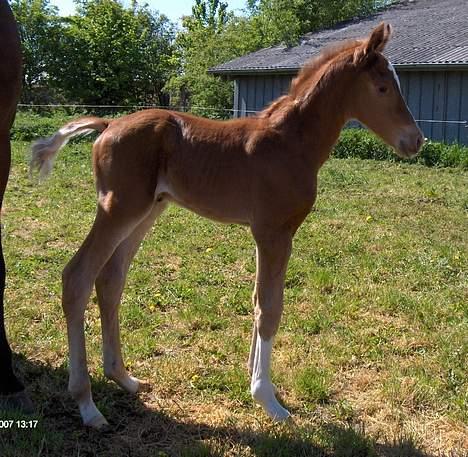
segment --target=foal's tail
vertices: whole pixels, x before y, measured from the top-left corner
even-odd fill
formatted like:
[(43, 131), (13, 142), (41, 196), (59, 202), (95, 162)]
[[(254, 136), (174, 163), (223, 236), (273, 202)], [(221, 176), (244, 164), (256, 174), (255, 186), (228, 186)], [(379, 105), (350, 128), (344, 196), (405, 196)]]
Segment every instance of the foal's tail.
[(37, 170), (41, 178), (47, 177), (51, 171), (53, 166), (54, 160), (59, 150), (66, 145), (70, 138), (80, 135), (87, 135), (95, 131), (102, 133), (109, 125), (110, 120), (103, 119), (96, 117), (86, 117), (68, 123), (61, 128), (53, 135), (47, 138), (40, 139), (33, 143), (31, 149), (30, 174)]

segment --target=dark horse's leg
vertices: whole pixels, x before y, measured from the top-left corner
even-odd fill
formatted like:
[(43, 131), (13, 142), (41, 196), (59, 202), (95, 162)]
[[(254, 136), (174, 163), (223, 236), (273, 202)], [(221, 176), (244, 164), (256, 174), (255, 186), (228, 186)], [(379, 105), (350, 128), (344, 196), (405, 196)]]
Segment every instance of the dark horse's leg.
[[(0, 130), (0, 208), (3, 201), (3, 197), (9, 175), (11, 154), (9, 132), (14, 120), (21, 87), (21, 55), (19, 39), (15, 21), (12, 13), (6, 0), (0, 0)], [(26, 412), (32, 410), (32, 405), (25, 393), (23, 384), (18, 380), (13, 371), (12, 364), (12, 355), (5, 332), (4, 315), (4, 305), (3, 301), (6, 275), (2, 248), (0, 239), (0, 407), (20, 409)]]

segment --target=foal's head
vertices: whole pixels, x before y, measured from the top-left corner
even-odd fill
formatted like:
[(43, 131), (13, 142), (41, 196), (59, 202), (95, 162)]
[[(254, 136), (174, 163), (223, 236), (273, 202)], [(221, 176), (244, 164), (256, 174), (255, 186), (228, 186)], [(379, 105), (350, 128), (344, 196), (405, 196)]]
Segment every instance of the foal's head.
[(391, 29), (390, 25), (383, 23), (372, 31), (369, 37), (361, 42), (355, 49), (352, 57), (352, 61), (358, 76), (353, 82), (352, 116), (367, 126), (397, 151), (398, 155), (406, 158), (415, 156), (424, 142), (423, 134), (418, 127), (403, 98), (398, 77), (392, 65), (381, 53), (385, 47), (391, 35)]

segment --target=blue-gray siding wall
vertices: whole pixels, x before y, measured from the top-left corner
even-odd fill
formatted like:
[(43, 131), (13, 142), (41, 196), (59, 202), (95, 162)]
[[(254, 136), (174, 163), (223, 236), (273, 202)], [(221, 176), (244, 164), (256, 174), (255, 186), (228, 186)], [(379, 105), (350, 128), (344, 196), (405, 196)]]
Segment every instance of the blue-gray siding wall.
[(234, 117), (249, 116), (262, 109), (278, 97), (288, 92), (289, 86), (293, 75), (271, 75), (266, 76), (260, 75), (258, 76), (244, 76), (236, 78), (234, 82)]
[[(468, 124), (433, 121), (468, 121), (468, 71), (399, 71), (401, 87), (410, 109), (422, 128), (426, 137), (436, 141), (441, 141), (449, 143), (456, 142), (468, 145)], [(288, 90), (292, 75), (254, 75), (235, 78), (234, 109), (235, 116), (248, 116), (260, 110)]]

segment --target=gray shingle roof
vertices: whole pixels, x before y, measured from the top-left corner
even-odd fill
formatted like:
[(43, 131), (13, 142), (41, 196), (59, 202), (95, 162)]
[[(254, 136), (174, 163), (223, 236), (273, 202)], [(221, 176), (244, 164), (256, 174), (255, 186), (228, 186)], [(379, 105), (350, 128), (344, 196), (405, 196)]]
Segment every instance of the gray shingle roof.
[(362, 37), (368, 35), (371, 29), (383, 21), (390, 23), (394, 29), (394, 35), (386, 49), (385, 53), (394, 64), (402, 66), (423, 65), (451, 65), (468, 66), (468, 0), (405, 0), (369, 17), (343, 23), (331, 28), (305, 35), (297, 46), (289, 47), (282, 45), (262, 49), (212, 68), (210, 72), (217, 74), (229, 74), (275, 72), (294, 72), (326, 45), (341, 40)]

